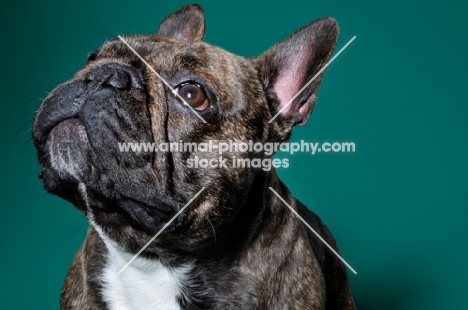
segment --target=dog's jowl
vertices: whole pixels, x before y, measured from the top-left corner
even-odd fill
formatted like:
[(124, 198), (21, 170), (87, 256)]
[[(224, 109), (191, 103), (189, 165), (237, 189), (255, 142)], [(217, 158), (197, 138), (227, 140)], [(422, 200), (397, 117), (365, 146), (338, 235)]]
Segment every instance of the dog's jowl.
[[(69, 201), (86, 216), (90, 224), (86, 239), (76, 255), (64, 284), (59, 305), (65, 309), (356, 309), (348, 286), (346, 270), (339, 260), (268, 187), (273, 189), (290, 205), (332, 246), (336, 247), (333, 237), (319, 218), (293, 197), (288, 189), (278, 178), (274, 169), (263, 169), (244, 164), (255, 158), (270, 160), (272, 156), (233, 148), (221, 153), (217, 147), (205, 153), (193, 145), (215, 141), (268, 143), (288, 141), (294, 125), (305, 125), (314, 106), (323, 72), (289, 104), (290, 99), (330, 60), (338, 35), (338, 26), (333, 18), (316, 19), (255, 58), (244, 58), (203, 42), (205, 32), (203, 11), (199, 5), (188, 5), (168, 16), (154, 35), (137, 35), (111, 39), (89, 54), (86, 64), (68, 81), (54, 89), (42, 103), (36, 114), (33, 127), (33, 136), (42, 170), (44, 189)], [(122, 150), (124, 143), (177, 144), (192, 143), (191, 147), (168, 151)], [(166, 228), (126, 268), (122, 269), (162, 228)], [(203, 160), (223, 166), (202, 166)], [(243, 165), (232, 164), (232, 158), (243, 160)], [(281, 110), (273, 122), (267, 122)], [(199, 166), (190, 165), (197, 158)]]

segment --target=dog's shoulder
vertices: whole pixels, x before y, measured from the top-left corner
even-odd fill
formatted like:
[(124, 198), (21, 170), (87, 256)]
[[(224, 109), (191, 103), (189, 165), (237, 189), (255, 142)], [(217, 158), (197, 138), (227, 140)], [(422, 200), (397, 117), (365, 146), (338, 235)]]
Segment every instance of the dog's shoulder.
[[(304, 225), (309, 242), (324, 275), (326, 287), (326, 309), (356, 309), (352, 299), (347, 279), (347, 273), (345, 268), (336, 255), (328, 248), (324, 244), (317, 235)], [(319, 216), (309, 209), (302, 203), (296, 199), (297, 210), (299, 214), (315, 231), (319, 235), (336, 251), (339, 252), (335, 240), (330, 231), (321, 220)]]
[(99, 280), (100, 273), (104, 265), (104, 261), (98, 257), (106, 256), (106, 250), (104, 244), (94, 229), (89, 227), (86, 239), (75, 256), (71, 266), (69, 270), (61, 293), (60, 304), (60, 309), (87, 309), (91, 310), (104, 309), (105, 305), (101, 298), (100, 292), (102, 288), (102, 284)]
[[(322, 221), (318, 215), (309, 209), (303, 203), (296, 199), (297, 211), (298, 213), (315, 231), (320, 236), (336, 250), (336, 243), (329, 230)], [(309, 228), (304, 225), (304, 229), (306, 230), (308, 239), (310, 244), (319, 263), (322, 269), (324, 268), (326, 249), (323, 243)]]

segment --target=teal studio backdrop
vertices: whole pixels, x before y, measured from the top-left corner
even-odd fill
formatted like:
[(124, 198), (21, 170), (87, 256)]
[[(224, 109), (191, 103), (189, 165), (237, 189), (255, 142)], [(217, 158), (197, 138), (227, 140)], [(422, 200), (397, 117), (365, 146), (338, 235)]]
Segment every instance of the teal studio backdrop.
[[(296, 128), (292, 141), (327, 142), (355, 142), (356, 153), (334, 153), (278, 155), (289, 159), (290, 167), (278, 171), (294, 194), (319, 215), (334, 233), (344, 258), (358, 271), (357, 275), (349, 273), (352, 290), (359, 309), (369, 310), (420, 309), (468, 309), (468, 189), (468, 121), (467, 82), (468, 62), (466, 14), (468, 3), (448, 1), (250, 1), (239, 0), (230, 2), (200, 1), (205, 10), (207, 21), (206, 41), (240, 55), (255, 56), (311, 20), (323, 16), (334, 16), (342, 27), (336, 50), (356, 35), (356, 39), (330, 66), (324, 78), (316, 108), (306, 127)], [(46, 0), (23, 2), (2, 2), (0, 23), (2, 31), (0, 101), (1, 150), (0, 267), (0, 309), (57, 309), (62, 282), (74, 255), (85, 236), (87, 224), (83, 216), (69, 203), (45, 193), (37, 176), (40, 170), (31, 138), (31, 121), (41, 100), (52, 88), (68, 79), (84, 64), (87, 54), (111, 35), (154, 32), (165, 16), (186, 3), (182, 1), (69, 1)]]

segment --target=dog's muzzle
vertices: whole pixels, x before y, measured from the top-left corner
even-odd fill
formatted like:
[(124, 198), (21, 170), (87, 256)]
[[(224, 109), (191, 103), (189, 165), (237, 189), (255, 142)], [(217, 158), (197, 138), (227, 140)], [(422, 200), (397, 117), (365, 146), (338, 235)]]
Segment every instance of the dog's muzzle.
[(172, 210), (172, 202), (160, 201), (164, 190), (161, 185), (165, 171), (154, 171), (152, 164), (154, 154), (148, 153), (136, 154), (132, 152), (122, 152), (119, 148), (119, 143), (128, 142), (153, 141), (145, 81), (142, 72), (132, 66), (115, 62), (104, 63), (98, 64), (79, 73), (70, 81), (59, 86), (44, 100), (35, 117), (33, 128), (33, 140), (38, 151), (39, 161), (43, 167), (42, 175), (45, 189), (72, 202), (77, 206), (83, 203), (78, 184), (86, 189), (100, 204), (131, 211), (131, 217), (137, 221), (146, 223), (162, 216), (152, 213), (160, 210)]

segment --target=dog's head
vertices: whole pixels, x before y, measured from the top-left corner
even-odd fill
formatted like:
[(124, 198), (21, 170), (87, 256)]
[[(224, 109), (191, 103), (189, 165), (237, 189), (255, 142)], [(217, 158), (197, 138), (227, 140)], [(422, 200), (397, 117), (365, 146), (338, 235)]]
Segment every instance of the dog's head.
[[(257, 58), (243, 58), (203, 42), (205, 29), (203, 10), (197, 5), (189, 5), (168, 16), (161, 24), (155, 35), (137, 35), (109, 40), (89, 55), (87, 63), (71, 80), (55, 88), (42, 103), (34, 120), (33, 136), (40, 163), (43, 167), (42, 174), (45, 190), (70, 201), (106, 233), (123, 246), (136, 249), (164, 225), (203, 187), (207, 188), (166, 231), (175, 234), (190, 230), (191, 236), (202, 238), (203, 232), (234, 217), (243, 204), (256, 177), (264, 171), (248, 168), (233, 168), (229, 160), (226, 168), (195, 169), (187, 167), (187, 160), (198, 156), (219, 158), (218, 152), (198, 154), (194, 149), (176, 152), (130, 152), (121, 150), (122, 143), (136, 142), (173, 143), (185, 142), (200, 143), (208, 141), (283, 141), (289, 138), (293, 126), (305, 124), (315, 103), (316, 94), (324, 72), (320, 73), (289, 105), (288, 103), (327, 62), (334, 48), (338, 32), (337, 24), (333, 19), (325, 18), (314, 21), (274, 46)], [(222, 153), (223, 158), (248, 158), (252, 153)], [(271, 123), (267, 123), (278, 111), (282, 113)]]

